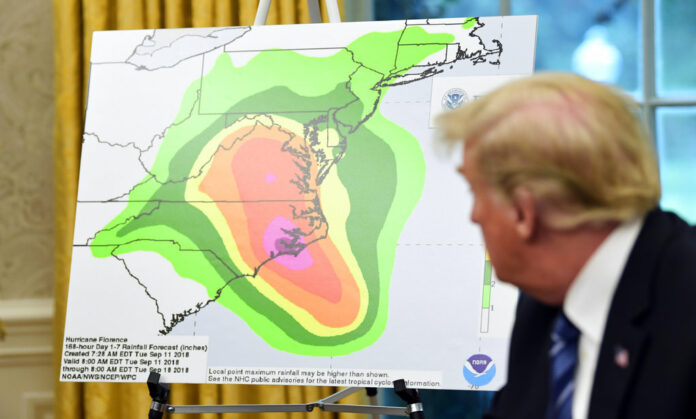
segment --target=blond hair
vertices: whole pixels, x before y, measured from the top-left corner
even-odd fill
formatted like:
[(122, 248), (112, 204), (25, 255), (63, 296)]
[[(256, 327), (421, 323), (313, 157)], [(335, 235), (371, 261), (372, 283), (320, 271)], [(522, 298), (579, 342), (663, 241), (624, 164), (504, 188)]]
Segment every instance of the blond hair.
[(542, 211), (542, 219), (547, 225), (561, 229), (573, 228), (584, 224), (626, 220), (645, 213), (657, 205), (660, 197), (660, 185), (657, 163), (651, 140), (639, 116), (640, 110), (636, 103), (627, 96), (609, 87), (572, 74), (542, 73), (508, 83), (475, 101), (440, 117), (439, 124), (445, 138), (468, 142), (484, 178), (510, 200), (517, 187), (525, 187), (532, 192)]

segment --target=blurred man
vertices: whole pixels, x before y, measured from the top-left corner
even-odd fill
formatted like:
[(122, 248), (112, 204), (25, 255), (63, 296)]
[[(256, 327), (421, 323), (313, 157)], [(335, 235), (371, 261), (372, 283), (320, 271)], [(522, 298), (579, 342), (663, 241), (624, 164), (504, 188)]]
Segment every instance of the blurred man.
[(500, 279), (520, 287), (521, 293), (511, 342), (507, 385), (496, 395), (489, 418), (679, 418), (696, 416), (696, 231), (675, 215), (659, 210), (660, 187), (657, 163), (650, 139), (639, 118), (639, 108), (627, 97), (605, 86), (571, 74), (542, 74), (515, 81), (458, 110), (443, 116), (440, 120), (445, 137), (464, 142), (464, 163), (459, 170), (469, 183), (474, 199), (471, 220), (480, 225), (493, 267)]

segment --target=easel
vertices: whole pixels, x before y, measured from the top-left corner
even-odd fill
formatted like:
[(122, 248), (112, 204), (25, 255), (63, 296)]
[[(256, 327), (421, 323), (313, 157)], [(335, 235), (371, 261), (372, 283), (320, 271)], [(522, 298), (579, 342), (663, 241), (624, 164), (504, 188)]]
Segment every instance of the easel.
[[(271, 2), (271, 0), (260, 0), (255, 18), (254, 25), (264, 25), (267, 19)], [(337, 0), (324, 0), (325, 7), (327, 8), (327, 12), (330, 23), (341, 23), (341, 19), (339, 10)], [(318, 0), (307, 0), (311, 23), (317, 23), (322, 21), (321, 17)]]
[[(162, 419), (164, 411), (170, 414), (203, 413), (249, 413), (312, 412), (315, 408), (327, 412), (337, 412), (371, 414), (376, 418), (379, 414), (408, 417), (412, 419), (425, 419), (422, 404), (417, 390), (406, 388), (404, 380), (398, 380), (394, 382), (395, 393), (409, 404), (405, 407), (366, 405), (337, 404), (338, 401), (361, 390), (359, 387), (349, 387), (339, 391), (325, 398), (314, 402), (302, 404), (250, 404), (228, 405), (167, 405), (169, 394), (169, 384), (159, 382), (160, 375), (151, 370), (147, 383), (152, 401), (148, 415), (148, 419)], [(376, 389), (367, 388), (368, 394), (376, 395)]]
[[(165, 411), (170, 414), (203, 413), (248, 413), (289, 412), (312, 412), (315, 408), (327, 412), (337, 412), (371, 414), (373, 419), (377, 419), (380, 414), (407, 417), (414, 419), (425, 419), (420, 396), (417, 390), (407, 388), (404, 379), (397, 380), (393, 382), (395, 393), (407, 403), (407, 407), (376, 406), (376, 388), (369, 388), (365, 389), (372, 405), (359, 405), (339, 404), (335, 403), (363, 389), (358, 387), (349, 387), (339, 391), (325, 398), (307, 404), (251, 404), (229, 405), (171, 405), (167, 403), (170, 391), (168, 383), (160, 383), (160, 374), (151, 370), (147, 382), (150, 396), (152, 400), (148, 416), (149, 419), (161, 419)], [(272, 0), (260, 0), (255, 18), (254, 25), (265, 25)], [(330, 24), (341, 22), (337, 0), (324, 0)], [(307, 0), (310, 16), (310, 21), (314, 23), (321, 22), (318, 0)]]

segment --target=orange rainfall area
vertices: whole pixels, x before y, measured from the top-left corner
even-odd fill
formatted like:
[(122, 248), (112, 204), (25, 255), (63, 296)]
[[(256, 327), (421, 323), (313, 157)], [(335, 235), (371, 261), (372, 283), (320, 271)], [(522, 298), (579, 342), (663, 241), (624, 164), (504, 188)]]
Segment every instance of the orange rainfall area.
[(267, 295), (273, 300), (284, 298), (294, 305), (308, 311), (320, 324), (334, 328), (349, 326), (357, 318), (360, 308), (360, 295), (358, 287), (341, 254), (328, 236), (328, 226), (319, 206), (319, 189), (315, 182), (317, 178), (317, 164), (301, 135), (275, 125), (268, 127), (256, 123), (231, 133), (223, 139), (199, 188), (216, 203), (247, 266), (261, 266), (257, 276), (251, 281), (265, 281), (278, 295)]

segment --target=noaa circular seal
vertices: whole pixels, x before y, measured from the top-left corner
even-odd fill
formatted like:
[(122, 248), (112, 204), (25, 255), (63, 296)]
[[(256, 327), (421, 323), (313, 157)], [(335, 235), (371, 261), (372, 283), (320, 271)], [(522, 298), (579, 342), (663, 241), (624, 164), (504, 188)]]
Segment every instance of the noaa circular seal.
[(464, 364), (463, 371), (464, 378), (472, 385), (479, 387), (489, 384), (494, 378), (496, 371), (495, 363), (493, 361), (490, 357), (484, 354), (475, 354), (468, 358)]
[(443, 110), (452, 110), (457, 108), (469, 101), (469, 97), (465, 90), (458, 88), (452, 88), (447, 91), (443, 96), (441, 102)]

